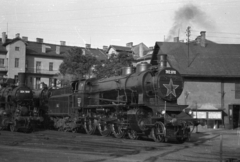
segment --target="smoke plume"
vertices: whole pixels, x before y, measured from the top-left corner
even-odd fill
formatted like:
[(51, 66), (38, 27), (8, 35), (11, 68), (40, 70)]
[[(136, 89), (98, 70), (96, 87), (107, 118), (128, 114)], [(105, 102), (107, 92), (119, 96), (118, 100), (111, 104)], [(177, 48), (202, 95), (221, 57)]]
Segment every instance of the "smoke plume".
[[(177, 11), (175, 12), (174, 21), (173, 27), (170, 30), (167, 37), (166, 41), (173, 41), (173, 37), (175, 37), (179, 36), (179, 32), (183, 33), (184, 31), (184, 34), (188, 26), (190, 26), (194, 25), (194, 27), (198, 27), (202, 29), (201, 30), (209, 29), (213, 29), (214, 28), (213, 21), (211, 21), (208, 15), (207, 15), (201, 10), (196, 6), (192, 4), (189, 4), (184, 6)], [(184, 38), (186, 38), (185, 36)]]

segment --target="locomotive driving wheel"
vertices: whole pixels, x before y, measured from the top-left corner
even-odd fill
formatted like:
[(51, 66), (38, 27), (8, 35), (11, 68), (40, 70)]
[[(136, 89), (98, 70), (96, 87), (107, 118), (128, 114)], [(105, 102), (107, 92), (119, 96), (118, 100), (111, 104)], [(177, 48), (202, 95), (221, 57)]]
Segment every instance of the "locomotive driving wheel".
[(139, 136), (136, 131), (131, 129), (131, 130), (128, 131), (128, 137), (133, 140), (137, 140), (139, 137)]
[(119, 121), (118, 119), (118, 122), (111, 125), (112, 132), (114, 136), (114, 137), (119, 138), (123, 138), (126, 134), (126, 130), (123, 124), (124, 119), (120, 119)]
[(165, 132), (164, 134), (165, 130), (165, 127), (163, 123), (162, 122), (158, 122), (156, 123), (155, 124), (155, 125), (152, 129), (151, 133), (152, 133), (153, 140), (156, 142), (164, 142), (165, 140), (164, 136)]
[(18, 130), (17, 126), (17, 122), (14, 120), (12, 124), (10, 124), (10, 131), (13, 132), (17, 132)]
[(98, 125), (97, 129), (98, 127), (99, 132), (102, 136), (106, 137), (110, 135), (112, 131), (111, 129), (111, 125), (103, 121), (99, 121)]
[(84, 123), (84, 128), (87, 134), (92, 135), (95, 133), (96, 129), (96, 121), (93, 119), (86, 119), (86, 121)]

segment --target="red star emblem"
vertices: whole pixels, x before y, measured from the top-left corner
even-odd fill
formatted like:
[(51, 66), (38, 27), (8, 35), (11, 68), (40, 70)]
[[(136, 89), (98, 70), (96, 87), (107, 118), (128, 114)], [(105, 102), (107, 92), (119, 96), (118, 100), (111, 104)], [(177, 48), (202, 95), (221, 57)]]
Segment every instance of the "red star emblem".
[(180, 86), (178, 85), (174, 85), (172, 80), (171, 78), (169, 84), (163, 84), (163, 86), (167, 88), (167, 91), (166, 96), (169, 96), (171, 93), (175, 98), (176, 96), (176, 94), (175, 89), (176, 89)]

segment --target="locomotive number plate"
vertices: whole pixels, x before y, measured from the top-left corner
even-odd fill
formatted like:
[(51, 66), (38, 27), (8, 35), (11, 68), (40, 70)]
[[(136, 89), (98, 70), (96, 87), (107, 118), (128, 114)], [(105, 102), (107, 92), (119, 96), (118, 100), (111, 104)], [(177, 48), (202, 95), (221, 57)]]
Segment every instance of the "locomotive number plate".
[(165, 70), (165, 74), (176, 74), (176, 71), (174, 70)]
[(30, 93), (30, 91), (28, 90), (20, 90), (20, 93)]

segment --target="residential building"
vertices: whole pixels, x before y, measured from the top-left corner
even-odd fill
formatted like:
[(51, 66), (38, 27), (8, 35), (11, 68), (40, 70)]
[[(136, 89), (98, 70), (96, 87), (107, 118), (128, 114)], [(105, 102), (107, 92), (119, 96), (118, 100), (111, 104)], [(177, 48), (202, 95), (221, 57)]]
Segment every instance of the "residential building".
[[(64, 54), (69, 50), (75, 46), (67, 46), (65, 41), (60, 41), (59, 45), (55, 44), (45, 43), (42, 38), (37, 38), (36, 42), (30, 41), (25, 37), (20, 38), (20, 34), (16, 34), (16, 37), (12, 39), (7, 39), (7, 35), (4, 31), (2, 34), (2, 39), (0, 47), (0, 78), (14, 78), (17, 82), (17, 77), (19, 72), (24, 72), (27, 74), (26, 83), (30, 88), (36, 89), (40, 88), (40, 83), (44, 82), (48, 86), (56, 86), (60, 83), (57, 78), (59, 71), (59, 67), (62, 62), (64, 58)], [(77, 47), (82, 49), (84, 54), (89, 53), (94, 56), (101, 60), (102, 59), (106, 59), (106, 53), (101, 49), (96, 49), (90, 48), (91, 46), (87, 43), (86, 48), (82, 47)]]
[(119, 54), (121, 52), (125, 53), (129, 53), (129, 54), (133, 55), (133, 57), (135, 61), (133, 62), (133, 66), (135, 66), (140, 62), (146, 62), (150, 63), (151, 57), (152, 57), (153, 47), (147, 47), (144, 43), (140, 43), (136, 45), (133, 45), (133, 42), (130, 42), (125, 45), (127, 46), (123, 46), (111, 45), (109, 46), (107, 51), (106, 52), (108, 56), (108, 57), (112, 54)]
[(126, 47), (124, 46), (111, 45), (109, 46), (107, 51), (106, 52), (108, 56), (109, 57), (111, 56), (109, 55), (116, 54), (116, 55), (122, 52), (132, 54), (132, 49), (131, 51), (132, 46), (128, 44), (127, 45)]

